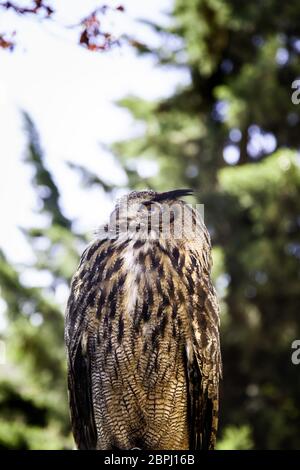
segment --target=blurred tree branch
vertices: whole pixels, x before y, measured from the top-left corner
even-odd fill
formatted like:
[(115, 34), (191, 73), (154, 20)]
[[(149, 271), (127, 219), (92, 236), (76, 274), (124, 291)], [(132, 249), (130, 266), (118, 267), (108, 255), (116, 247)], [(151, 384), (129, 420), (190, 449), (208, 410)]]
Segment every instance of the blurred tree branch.
[(43, 12), (45, 12), (45, 17), (49, 18), (54, 12), (54, 9), (48, 5), (45, 4), (43, 0), (34, 0), (32, 6), (30, 7), (24, 7), (20, 6), (14, 2), (6, 1), (8, 2), (0, 2), (0, 7), (1, 7), (7, 10), (12, 10), (17, 13), (20, 14), (38, 14), (42, 11)]
[(83, 186), (85, 187), (98, 186), (102, 188), (107, 193), (111, 193), (117, 186), (108, 183), (83, 166), (72, 162), (67, 162), (68, 167), (71, 169), (76, 171), (79, 175)]
[[(78, 44), (84, 47), (91, 51), (106, 51), (117, 45), (118, 47), (120, 44), (120, 38), (115, 38), (112, 33), (102, 29), (102, 24), (100, 18), (109, 13), (124, 12), (125, 10), (123, 6), (112, 7), (104, 4), (95, 9), (75, 25), (70, 27), (80, 29)], [(18, 3), (9, 1), (4, 2), (0, 2), (0, 9), (5, 10), (11, 10), (18, 15), (27, 16), (35, 15), (44, 20), (51, 20), (56, 22), (56, 10), (43, 0), (34, 0), (27, 6), (20, 6)], [(0, 33), (0, 48), (12, 51), (17, 44), (13, 38), (17, 32), (12, 33)]]

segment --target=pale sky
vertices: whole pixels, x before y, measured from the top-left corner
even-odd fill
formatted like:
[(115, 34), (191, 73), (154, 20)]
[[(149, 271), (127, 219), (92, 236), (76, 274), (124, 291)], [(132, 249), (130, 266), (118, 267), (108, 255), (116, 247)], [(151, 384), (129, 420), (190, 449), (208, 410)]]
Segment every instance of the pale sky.
[[(18, 18), (13, 13), (0, 13), (0, 32), (17, 30), (17, 47), (12, 54), (0, 49), (0, 153), (1, 161), (0, 184), (1, 191), (0, 206), (1, 223), (0, 244), (11, 261), (18, 263), (31, 259), (31, 251), (17, 227), (40, 225), (39, 217), (33, 213), (36, 206), (36, 197), (30, 182), (32, 169), (22, 161), (27, 144), (19, 109), (27, 110), (38, 127), (48, 167), (53, 174), (62, 196), (61, 203), (66, 215), (77, 220), (77, 227), (90, 233), (101, 223), (110, 211), (112, 203), (100, 190), (85, 190), (80, 187), (78, 175), (66, 166), (66, 161), (76, 162), (96, 172), (101, 178), (118, 183), (126, 182), (125, 176), (110, 154), (102, 149), (100, 144), (108, 144), (141, 132), (141, 127), (134, 122), (129, 113), (116, 107), (113, 102), (131, 93), (147, 99), (153, 99), (171, 94), (176, 87), (189, 83), (188, 71), (157, 67), (153, 58), (139, 58), (132, 49), (125, 46), (106, 53), (94, 53), (86, 51), (77, 45), (78, 33), (56, 24), (41, 22), (34, 19)], [(111, 4), (123, 4), (127, 13), (115, 15), (107, 20), (107, 28), (116, 33), (125, 31), (147, 43), (157, 45), (161, 39), (147, 28), (136, 23), (134, 18), (144, 18), (168, 24), (169, 18), (162, 12), (170, 10), (173, 2), (169, 0), (125, 0), (121, 2), (105, 2)], [(90, 12), (100, 2), (74, 0), (52, 1), (60, 13), (59, 24), (73, 24)], [(141, 168), (144, 173), (151, 172), (155, 166), (148, 165)]]

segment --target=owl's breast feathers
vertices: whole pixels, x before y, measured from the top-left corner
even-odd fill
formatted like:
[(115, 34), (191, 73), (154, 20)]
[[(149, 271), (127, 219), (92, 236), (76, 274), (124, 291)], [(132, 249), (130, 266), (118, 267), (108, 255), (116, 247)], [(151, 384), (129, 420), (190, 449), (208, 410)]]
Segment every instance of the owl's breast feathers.
[(66, 320), (66, 338), (68, 353), (70, 402), (74, 437), (79, 448), (110, 448), (187, 449), (214, 448), (218, 415), (218, 392), (221, 363), (219, 340), (219, 307), (210, 278), (210, 239), (205, 229), (202, 241), (150, 240), (133, 239), (124, 241), (105, 239), (94, 241), (85, 251), (73, 280), (68, 304)]

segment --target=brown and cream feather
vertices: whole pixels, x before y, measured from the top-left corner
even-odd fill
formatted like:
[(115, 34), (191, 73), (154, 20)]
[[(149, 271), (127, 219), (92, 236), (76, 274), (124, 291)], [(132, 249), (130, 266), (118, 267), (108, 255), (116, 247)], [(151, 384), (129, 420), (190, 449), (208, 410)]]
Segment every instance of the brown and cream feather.
[[(68, 385), (73, 433), (78, 449), (131, 449), (136, 447), (144, 449), (214, 449), (218, 418), (218, 394), (221, 363), (219, 336), (219, 306), (210, 277), (211, 263), (211, 248), (209, 234), (198, 212), (177, 198), (190, 193), (182, 189), (165, 193), (149, 191), (134, 192), (119, 201), (109, 223), (83, 253), (78, 269), (73, 277), (66, 315), (65, 335), (68, 355)], [(175, 235), (174, 228), (182, 213), (180, 209), (186, 209), (189, 228), (179, 237)], [(170, 231), (166, 237), (162, 231), (165, 207), (171, 208)], [(112, 237), (111, 225), (117, 228)], [(134, 221), (134, 230), (129, 229)]]

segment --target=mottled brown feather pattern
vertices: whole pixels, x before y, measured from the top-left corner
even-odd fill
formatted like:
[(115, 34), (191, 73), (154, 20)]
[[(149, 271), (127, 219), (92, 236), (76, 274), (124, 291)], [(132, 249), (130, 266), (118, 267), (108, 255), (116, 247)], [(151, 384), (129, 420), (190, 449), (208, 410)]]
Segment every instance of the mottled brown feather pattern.
[[(198, 225), (197, 237), (184, 236), (180, 239), (158, 237), (146, 240), (140, 236), (97, 239), (85, 250), (72, 282), (66, 317), (66, 338), (69, 371), (68, 378), (73, 433), (79, 449), (129, 449), (136, 447), (147, 449), (189, 449), (214, 448), (218, 421), (218, 393), (221, 364), (219, 337), (219, 309), (215, 291), (210, 280), (211, 258), (210, 238), (206, 229), (196, 213), (191, 211), (193, 219)], [(142, 199), (155, 200), (152, 192), (145, 192)]]

